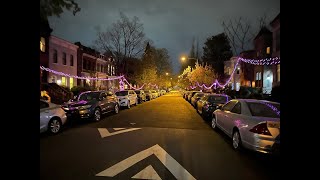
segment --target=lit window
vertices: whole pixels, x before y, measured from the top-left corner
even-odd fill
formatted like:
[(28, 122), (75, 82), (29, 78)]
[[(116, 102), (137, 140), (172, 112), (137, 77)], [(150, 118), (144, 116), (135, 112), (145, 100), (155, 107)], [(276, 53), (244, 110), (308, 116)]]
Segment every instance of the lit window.
[(70, 89), (74, 86), (73, 79), (71, 76), (69, 81), (70, 87)]
[(108, 63), (108, 74), (110, 74), (110, 65)]
[(270, 54), (270, 47), (267, 47), (266, 52), (266, 54)]
[(43, 52), (45, 52), (45, 39), (46, 38), (42, 37), (40, 39), (40, 50)]
[(66, 79), (67, 78), (63, 77), (61, 79), (61, 85), (65, 86), (66, 84)]

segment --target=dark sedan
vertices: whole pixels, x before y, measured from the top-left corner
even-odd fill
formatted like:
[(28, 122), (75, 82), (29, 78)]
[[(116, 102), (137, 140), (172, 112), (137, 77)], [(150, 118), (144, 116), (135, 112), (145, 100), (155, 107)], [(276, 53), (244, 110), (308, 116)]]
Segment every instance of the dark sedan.
[(212, 114), (217, 108), (217, 106), (222, 105), (231, 100), (231, 97), (227, 95), (221, 94), (206, 94), (206, 95), (202, 97), (198, 102), (197, 100), (197, 110), (199, 114), (201, 114), (205, 121), (206, 120), (211, 119)]
[(88, 91), (80, 94), (79, 96), (72, 100), (66, 103), (62, 106), (66, 113), (68, 118), (72, 119), (85, 118), (93, 118), (93, 120), (98, 121), (101, 119), (101, 114), (111, 112), (119, 113), (119, 102), (117, 96), (115, 96), (112, 92), (98, 91)]

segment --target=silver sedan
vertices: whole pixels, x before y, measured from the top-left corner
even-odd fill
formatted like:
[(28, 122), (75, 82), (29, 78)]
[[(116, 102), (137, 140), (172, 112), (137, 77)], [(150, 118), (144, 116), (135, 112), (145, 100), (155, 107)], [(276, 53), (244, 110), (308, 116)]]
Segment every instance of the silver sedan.
[(62, 125), (66, 123), (67, 117), (65, 113), (65, 112), (60, 105), (58, 105), (44, 101), (45, 100), (40, 100), (40, 133), (48, 131), (49, 133), (56, 134), (61, 131)]
[(280, 152), (280, 104), (275, 102), (261, 100), (251, 99), (235, 99), (230, 101), (217, 110), (213, 112), (211, 127), (214, 129), (218, 127), (220, 129), (230, 137), (232, 137), (232, 144), (234, 149), (238, 149), (243, 146), (244, 147), (256, 151), (264, 153), (276, 153)]

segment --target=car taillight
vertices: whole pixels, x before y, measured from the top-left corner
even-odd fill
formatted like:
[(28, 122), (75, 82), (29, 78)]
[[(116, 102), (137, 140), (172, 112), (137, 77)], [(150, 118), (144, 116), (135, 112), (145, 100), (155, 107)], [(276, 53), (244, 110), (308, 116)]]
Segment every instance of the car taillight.
[(250, 128), (250, 132), (257, 133), (257, 134), (270, 135), (271, 137), (271, 134), (267, 127), (267, 123), (262, 123), (260, 124), (259, 124), (255, 126), (251, 129)]

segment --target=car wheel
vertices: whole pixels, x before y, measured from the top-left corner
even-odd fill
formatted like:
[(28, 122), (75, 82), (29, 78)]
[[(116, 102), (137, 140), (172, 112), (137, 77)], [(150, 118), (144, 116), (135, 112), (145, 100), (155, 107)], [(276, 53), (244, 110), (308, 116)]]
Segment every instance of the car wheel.
[(127, 104), (127, 108), (130, 109), (131, 108), (130, 103), (130, 101), (128, 101)]
[(114, 108), (115, 115), (116, 114), (120, 113), (119, 112), (119, 107), (117, 103)]
[(233, 132), (232, 139), (232, 143), (233, 149), (238, 150), (240, 149), (241, 145), (241, 139), (240, 134), (238, 130), (236, 130)]
[(51, 134), (56, 134), (60, 132), (62, 124), (60, 120), (58, 118), (54, 118), (50, 120), (48, 124), (48, 129)]
[(96, 108), (94, 112), (94, 120), (96, 121), (100, 121), (101, 117), (101, 113), (100, 109)]
[(214, 129), (218, 128), (217, 127), (217, 122), (215, 117), (212, 118), (211, 127)]

